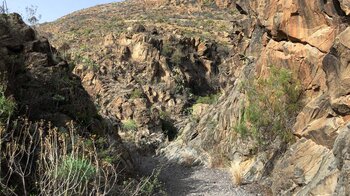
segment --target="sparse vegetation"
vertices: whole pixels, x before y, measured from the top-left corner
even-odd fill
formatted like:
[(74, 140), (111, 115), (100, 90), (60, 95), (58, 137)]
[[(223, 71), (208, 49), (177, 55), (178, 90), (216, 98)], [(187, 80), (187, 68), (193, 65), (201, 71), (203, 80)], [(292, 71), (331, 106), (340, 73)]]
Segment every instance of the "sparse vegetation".
[(143, 93), (141, 89), (137, 88), (136, 88), (131, 92), (130, 97), (131, 99), (142, 98), (143, 97)]
[(89, 69), (96, 70), (100, 67), (99, 66), (95, 61), (88, 57), (84, 57), (80, 60), (82, 61), (80, 62), (84, 64), (84, 68), (85, 67)]
[(96, 169), (87, 159), (78, 157), (69, 156), (62, 160), (62, 161), (59, 165), (57, 173), (57, 177), (62, 178), (60, 179), (65, 179), (69, 178), (70, 175), (72, 175), (76, 178), (83, 181), (84, 182), (88, 181), (96, 175)]
[(140, 184), (140, 193), (143, 195), (150, 196), (157, 192), (161, 194), (162, 194), (161, 187), (162, 189), (162, 186), (158, 178), (159, 175), (161, 171), (159, 168), (158, 170), (154, 171), (153, 172), (151, 176), (142, 178)]
[(182, 61), (185, 56), (185, 54), (180, 50), (182, 49), (177, 48), (173, 54), (172, 54), (171, 58), (171, 62), (176, 65), (178, 65), (182, 63)]
[(37, 25), (41, 18), (41, 15), (37, 13), (38, 6), (30, 5), (32, 6), (26, 7), (27, 20), (31, 26), (32, 25), (34, 28)]
[(0, 3), (2, 3), (2, 5), (0, 5), (0, 14), (7, 14), (8, 13), (8, 9), (6, 0), (4, 0)]
[(161, 52), (162, 55), (167, 57), (171, 56), (171, 55), (173, 51), (173, 49), (171, 43), (167, 41), (164, 41), (163, 44)]
[(157, 195), (161, 196), (165, 196), (168, 195), (164, 192), (162, 183), (160, 182), (159, 177), (162, 168), (158, 168), (153, 170), (151, 175), (149, 176), (145, 176), (139, 179), (137, 183), (134, 182), (136, 181), (124, 181), (124, 186), (126, 191), (123, 193), (129, 193), (126, 195), (131, 195), (136, 196), (140, 195), (145, 196)]
[(135, 131), (137, 128), (138, 127), (136, 121), (132, 119), (128, 119), (123, 121), (122, 122), (122, 128), (127, 131)]
[(15, 102), (14, 101), (10, 99), (5, 96), (4, 87), (2, 86), (0, 86), (0, 121), (1, 123), (5, 123), (5, 121), (7, 121), (14, 111), (16, 106)]
[(251, 136), (261, 144), (267, 144), (275, 139), (277, 135), (287, 142), (292, 140), (292, 129), (297, 113), (301, 107), (300, 99), (301, 93), (301, 86), (293, 76), (292, 72), (291, 72), (285, 68), (279, 68), (271, 65), (269, 76), (266, 78), (257, 79), (243, 84), (243, 90), (245, 91), (247, 99), (245, 106), (238, 123), (234, 129), (242, 135), (246, 135)]
[[(2, 178), (0, 180), (0, 194), (11, 195), (28, 195), (32, 194), (39, 195), (84, 195), (86, 194), (103, 195), (107, 194), (115, 188), (118, 175), (116, 171), (116, 166), (104, 161), (99, 154), (100, 149), (97, 149), (94, 142), (89, 146), (85, 145), (85, 139), (77, 135), (75, 127), (72, 123), (68, 125), (68, 132), (61, 131), (44, 122), (39, 122), (33, 123), (25, 119), (17, 119), (11, 123), (10, 127), (6, 129), (1, 126), (0, 137), (0, 147), (5, 145), (7, 150), (1, 151), (1, 162), (0, 173)], [(18, 181), (17, 186), (13, 187), (13, 180)]]
[(220, 93), (216, 93), (218, 94), (210, 94), (206, 96), (199, 96), (196, 101), (196, 104), (215, 104), (218, 100), (220, 96)]
[(242, 185), (244, 176), (244, 173), (247, 168), (243, 167), (246, 166), (243, 162), (243, 166), (237, 163), (231, 162), (231, 164), (229, 168), (229, 171), (231, 175), (232, 184), (236, 186), (238, 186)]

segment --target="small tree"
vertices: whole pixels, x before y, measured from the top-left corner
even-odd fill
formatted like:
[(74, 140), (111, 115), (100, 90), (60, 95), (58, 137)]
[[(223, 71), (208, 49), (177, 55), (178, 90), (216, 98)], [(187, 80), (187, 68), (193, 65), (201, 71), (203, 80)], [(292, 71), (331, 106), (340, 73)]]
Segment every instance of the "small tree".
[(271, 66), (269, 75), (267, 78), (254, 80), (243, 84), (243, 89), (246, 95), (246, 103), (240, 118), (235, 128), (239, 132), (244, 135), (250, 135), (261, 144), (267, 144), (275, 139), (277, 135), (287, 142), (292, 139), (292, 128), (294, 124), (296, 116), (301, 107), (300, 98), (302, 92), (301, 89), (301, 85), (293, 77), (292, 73), (288, 70), (284, 68), (279, 68)]
[(6, 0), (3, 0), (2, 3), (2, 5), (0, 5), (0, 14), (8, 14), (8, 9)]
[(177, 48), (179, 49), (176, 49), (174, 53), (172, 54), (171, 58), (171, 62), (176, 65), (180, 65), (182, 61), (182, 60), (185, 56), (183, 52), (182, 53), (181, 49)]
[(28, 21), (30, 25), (35, 26), (36, 26), (41, 18), (41, 15), (37, 13), (38, 6), (30, 5), (32, 6), (26, 7), (27, 21)]

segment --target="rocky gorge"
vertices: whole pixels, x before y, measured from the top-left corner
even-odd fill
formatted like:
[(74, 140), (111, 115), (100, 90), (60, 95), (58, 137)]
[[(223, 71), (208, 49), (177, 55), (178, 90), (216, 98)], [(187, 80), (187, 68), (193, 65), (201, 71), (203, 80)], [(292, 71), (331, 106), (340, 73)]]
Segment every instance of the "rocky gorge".
[[(110, 157), (118, 154), (119, 166), (124, 177), (120, 185), (129, 177), (137, 182), (141, 176), (151, 176), (160, 168), (157, 178), (165, 184), (165, 192), (156, 188), (149, 192), (133, 193), (144, 195), (350, 195), (350, 111), (348, 73), (350, 46), (350, 0), (319, 1), (291, 0), (164, 1), (160, 0), (130, 1), (102, 5), (75, 12), (51, 23), (40, 24), (35, 31), (20, 20), (18, 15), (2, 16), (0, 34), (0, 67), (4, 76), (5, 95), (16, 100), (16, 116), (26, 115), (32, 121), (46, 120), (58, 127), (64, 127), (67, 122), (74, 121), (81, 129), (78, 133), (87, 138), (92, 135), (109, 140), (103, 141)], [(291, 91), (297, 93), (294, 99), (287, 99)], [(289, 91), (276, 91), (281, 86)], [(273, 119), (269, 119), (269, 113), (275, 113)], [(299, 104), (292, 109), (293, 100)], [(275, 74), (279, 74), (275, 80), (270, 79)]]

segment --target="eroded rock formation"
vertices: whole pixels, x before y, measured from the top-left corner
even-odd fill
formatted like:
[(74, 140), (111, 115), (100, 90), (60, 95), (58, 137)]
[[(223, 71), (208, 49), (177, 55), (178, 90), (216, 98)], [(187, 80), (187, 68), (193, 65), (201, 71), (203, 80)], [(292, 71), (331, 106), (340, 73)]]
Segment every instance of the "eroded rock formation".
[(83, 85), (95, 100), (96, 104), (100, 106), (101, 113), (123, 131), (123, 123), (131, 120), (136, 123), (136, 139), (140, 145), (147, 142), (154, 149), (169, 137), (170, 141), (175, 136), (177, 128), (172, 125), (175, 121), (179, 121), (184, 115), (185, 109), (192, 104), (194, 95), (203, 95), (217, 91), (219, 87), (217, 82), (219, 65), (221, 61), (221, 56), (217, 50), (216, 43), (198, 39), (169, 35), (159, 35), (156, 29), (147, 30), (141, 25), (134, 25), (124, 34), (118, 37), (112, 34), (106, 36), (99, 52), (91, 56), (92, 61), (97, 63), (99, 67), (97, 70), (87, 66), (85, 61), (80, 63), (75, 67), (74, 72), (82, 78)]

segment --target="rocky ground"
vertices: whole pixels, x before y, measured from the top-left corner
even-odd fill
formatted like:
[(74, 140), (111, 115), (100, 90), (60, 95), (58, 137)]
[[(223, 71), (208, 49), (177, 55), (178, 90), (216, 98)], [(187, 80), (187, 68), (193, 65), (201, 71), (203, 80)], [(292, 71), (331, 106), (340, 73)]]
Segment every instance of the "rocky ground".
[(163, 157), (157, 156), (149, 156), (135, 155), (134, 153), (135, 166), (141, 175), (150, 176), (155, 171), (159, 170), (161, 171), (158, 177), (162, 184), (163, 188), (167, 195), (172, 196), (211, 196), (215, 195), (226, 196), (246, 196), (269, 195), (271, 194), (264, 188), (257, 185), (245, 186), (233, 186), (231, 173), (226, 169), (218, 169), (208, 168), (201, 166), (182, 165), (174, 162), (170, 162)]

